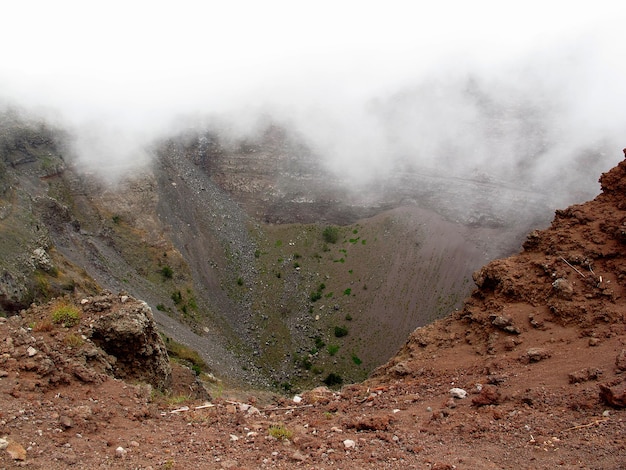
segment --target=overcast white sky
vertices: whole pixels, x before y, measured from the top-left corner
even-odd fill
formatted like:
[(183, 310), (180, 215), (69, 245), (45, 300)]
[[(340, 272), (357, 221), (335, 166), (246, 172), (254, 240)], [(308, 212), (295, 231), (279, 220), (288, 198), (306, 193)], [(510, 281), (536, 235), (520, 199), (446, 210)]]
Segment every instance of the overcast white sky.
[[(626, 6), (619, 1), (536, 1), (513, 2), (484, 0), (396, 1), (319, 0), (314, 2), (269, 0), (171, 1), (42, 1), (23, 0), (1, 2), (0, 98), (36, 109), (52, 110), (79, 127), (97, 123), (103, 136), (89, 139), (101, 148), (93, 151), (93, 158), (108, 158), (106, 152), (131, 159), (132, 145), (167, 127), (180, 114), (223, 112), (239, 113), (268, 107), (290, 115), (306, 128), (306, 115), (315, 123), (326, 122), (332, 128), (311, 132), (325, 138), (337, 138), (337, 133), (352, 141), (371, 138), (372, 121), (362, 126), (357, 118), (372, 98), (384, 99), (433, 77), (452, 81), (457, 74), (471, 73), (494, 83), (500, 81), (514, 87), (535, 86), (534, 80), (546, 80), (546, 90), (561, 90), (578, 104), (563, 107), (573, 125), (592, 122), (615, 137), (620, 131), (626, 146)], [(362, 154), (348, 145), (328, 145), (328, 152)], [(385, 151), (372, 142), (378, 153)]]

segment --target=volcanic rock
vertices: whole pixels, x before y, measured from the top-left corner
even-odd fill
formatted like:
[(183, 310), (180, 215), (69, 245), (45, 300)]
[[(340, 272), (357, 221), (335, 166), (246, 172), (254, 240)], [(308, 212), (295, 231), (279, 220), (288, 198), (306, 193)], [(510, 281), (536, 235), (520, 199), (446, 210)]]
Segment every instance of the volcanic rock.
[[(112, 305), (111, 309), (93, 322), (91, 339), (106, 352), (117, 359), (114, 366), (114, 373), (118, 378), (138, 380), (146, 382), (159, 389), (166, 389), (171, 384), (171, 369), (165, 345), (158, 333), (151, 309), (145, 302), (137, 301), (132, 302), (128, 300), (123, 303), (118, 297), (105, 292), (106, 299), (98, 298), (96, 302), (96, 310), (100, 310), (102, 305)], [(89, 309), (90, 302), (83, 307)]]

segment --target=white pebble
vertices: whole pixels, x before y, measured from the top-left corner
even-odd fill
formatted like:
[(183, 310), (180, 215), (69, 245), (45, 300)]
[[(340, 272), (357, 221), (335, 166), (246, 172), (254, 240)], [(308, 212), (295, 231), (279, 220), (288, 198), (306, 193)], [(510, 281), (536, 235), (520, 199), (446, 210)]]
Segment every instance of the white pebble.
[(458, 388), (453, 388), (449, 390), (450, 395), (454, 398), (462, 399), (467, 397), (467, 393), (464, 389)]

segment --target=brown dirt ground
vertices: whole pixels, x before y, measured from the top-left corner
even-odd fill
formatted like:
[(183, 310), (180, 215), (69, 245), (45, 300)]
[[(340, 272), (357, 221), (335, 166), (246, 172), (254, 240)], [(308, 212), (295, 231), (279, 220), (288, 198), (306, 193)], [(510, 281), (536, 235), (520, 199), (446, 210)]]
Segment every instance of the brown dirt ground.
[[(301, 402), (250, 391), (214, 391), (210, 402), (193, 397), (193, 375), (175, 367), (173, 391), (170, 395), (151, 394), (145, 385), (133, 385), (110, 377), (96, 368), (88, 375), (78, 358), (80, 346), (68, 350), (66, 337), (72, 329), (29, 330), (43, 310), (34, 309), (0, 323), (3, 352), (0, 358), (0, 437), (6, 436), (10, 446), (0, 453), (0, 468), (139, 468), (143, 469), (230, 468), (306, 468), (541, 469), (564, 468), (605, 469), (626, 468), (626, 332), (624, 296), (626, 269), (626, 160), (601, 178), (603, 193), (591, 202), (558, 211), (550, 229), (530, 234), (520, 255), (492, 262), (474, 275), (479, 288), (466, 300), (463, 310), (414, 332), (395, 358), (375, 371), (367, 382), (344, 387), (339, 393), (320, 388), (303, 394)], [(28, 354), (28, 346), (43, 350), (67, 355), (55, 362), (61, 368), (43, 370)], [(468, 391), (467, 398), (451, 398), (450, 391), (454, 386)], [(608, 399), (600, 396), (601, 384), (611, 387)]]

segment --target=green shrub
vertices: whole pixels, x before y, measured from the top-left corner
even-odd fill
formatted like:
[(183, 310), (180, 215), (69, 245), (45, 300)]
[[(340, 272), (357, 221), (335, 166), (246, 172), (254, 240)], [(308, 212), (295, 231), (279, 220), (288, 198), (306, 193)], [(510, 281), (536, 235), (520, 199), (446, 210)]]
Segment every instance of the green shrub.
[(334, 336), (338, 338), (343, 337), (348, 335), (348, 330), (346, 327), (342, 326), (335, 326), (334, 329)]
[(243, 279), (241, 278), (243, 277), (239, 277), (237, 280), (237, 285), (242, 286), (244, 283)]
[(343, 378), (339, 375), (331, 371), (323, 381), (323, 383), (330, 387), (337, 385), (341, 385), (343, 382)]
[(356, 365), (360, 365), (362, 364), (362, 360), (357, 356), (354, 354), (352, 354), (352, 360)]
[(63, 305), (54, 310), (52, 314), (52, 322), (57, 324), (61, 324), (66, 327), (71, 327), (77, 325), (80, 321), (82, 315), (79, 309), (72, 305)]
[(339, 233), (338, 227), (334, 226), (328, 226), (323, 230), (322, 234), (324, 241), (328, 243), (335, 243), (338, 241)]
[(175, 302), (173, 303), (178, 304), (182, 302), (182, 294), (179, 289), (179, 291), (173, 292), (171, 296), (171, 299)]
[(343, 294), (348, 296), (351, 295), (351, 288), (348, 288), (344, 290)]
[(173, 269), (169, 266), (165, 265), (167, 266), (163, 266), (160, 272), (164, 280), (171, 279), (173, 278)]
[(334, 356), (338, 351), (340, 347), (338, 346), (340, 345), (329, 345), (327, 349), (328, 352), (330, 356)]
[(270, 436), (276, 439), (281, 440), (288, 440), (292, 438), (293, 432), (285, 427), (284, 425), (277, 425), (275, 424), (270, 426), (268, 432)]
[(311, 302), (315, 302), (320, 299), (321, 299), (322, 295), (321, 292), (317, 291), (316, 292), (312, 292), (310, 295), (310, 298)]

